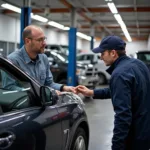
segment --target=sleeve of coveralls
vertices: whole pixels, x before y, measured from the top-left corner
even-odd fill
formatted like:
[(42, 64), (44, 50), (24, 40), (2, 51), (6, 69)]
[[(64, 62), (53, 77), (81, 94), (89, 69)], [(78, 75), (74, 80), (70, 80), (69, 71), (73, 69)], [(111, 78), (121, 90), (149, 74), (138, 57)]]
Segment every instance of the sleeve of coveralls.
[(114, 109), (115, 115), (114, 126), (112, 142), (112, 150), (124, 150), (125, 148), (125, 142), (128, 134), (132, 119), (131, 104), (131, 91), (130, 82), (129, 78), (126, 77), (126, 75), (120, 75), (113, 77), (112, 80), (110, 87), (111, 89), (112, 101)]
[(93, 98), (96, 99), (104, 99), (111, 98), (110, 89), (111, 88), (105, 88), (101, 89), (96, 89), (94, 90), (94, 94)]

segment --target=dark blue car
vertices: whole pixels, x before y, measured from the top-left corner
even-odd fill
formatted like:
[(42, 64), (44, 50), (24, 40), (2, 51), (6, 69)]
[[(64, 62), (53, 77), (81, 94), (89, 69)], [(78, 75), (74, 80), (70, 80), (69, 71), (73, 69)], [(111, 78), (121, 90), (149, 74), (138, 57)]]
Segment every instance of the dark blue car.
[(82, 100), (78, 96), (71, 93), (65, 93), (58, 97), (53, 89), (51, 89), (48, 87), (42, 86), (35, 80), (27, 74), (19, 69), (6, 59), (0, 56), (0, 150), (59, 150), (87, 150), (89, 141), (89, 130), (88, 123)]

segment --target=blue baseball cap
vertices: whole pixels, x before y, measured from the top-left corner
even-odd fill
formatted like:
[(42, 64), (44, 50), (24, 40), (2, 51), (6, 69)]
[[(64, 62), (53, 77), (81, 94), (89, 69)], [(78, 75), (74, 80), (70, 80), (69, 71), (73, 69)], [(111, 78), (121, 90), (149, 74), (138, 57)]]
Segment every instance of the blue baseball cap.
[(118, 36), (110, 35), (112, 36), (108, 36), (104, 38), (103, 38), (99, 46), (99, 47), (96, 48), (92, 50), (94, 53), (101, 53), (105, 51), (106, 50), (114, 50), (112, 49), (117, 50), (125, 50), (126, 43), (119, 37)]

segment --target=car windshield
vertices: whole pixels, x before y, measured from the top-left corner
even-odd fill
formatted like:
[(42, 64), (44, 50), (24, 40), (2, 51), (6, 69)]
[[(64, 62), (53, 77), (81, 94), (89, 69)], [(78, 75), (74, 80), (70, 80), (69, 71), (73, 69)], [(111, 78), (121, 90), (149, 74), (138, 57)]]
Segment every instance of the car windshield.
[(64, 53), (68, 55), (69, 51), (69, 47), (66, 45), (61, 45), (61, 46), (63, 49)]
[(51, 51), (52, 52), (48, 51), (45, 51), (45, 55), (46, 54), (48, 58), (53, 58), (55, 61), (60, 62), (66, 62), (64, 63), (68, 62), (68, 56), (62, 53), (58, 53)]
[(83, 61), (84, 59), (84, 55), (78, 55), (77, 57), (77, 61)]
[(61, 45), (64, 50), (69, 51), (69, 47), (64, 45)]
[(142, 61), (146, 62), (150, 62), (150, 53), (138, 53), (137, 56), (137, 58), (141, 60)]

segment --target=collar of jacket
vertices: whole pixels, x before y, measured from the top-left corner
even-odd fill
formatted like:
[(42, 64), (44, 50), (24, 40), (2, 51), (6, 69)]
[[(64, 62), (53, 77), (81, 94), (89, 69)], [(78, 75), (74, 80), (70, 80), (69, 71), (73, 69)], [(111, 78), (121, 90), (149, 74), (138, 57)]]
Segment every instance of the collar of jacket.
[(120, 62), (125, 59), (128, 58), (126, 55), (124, 56), (118, 57), (115, 61), (106, 71), (111, 75), (113, 71)]
[[(26, 51), (25, 47), (24, 45), (21, 49), (22, 53), (24, 57), (23, 57), (26, 64), (31, 63), (29, 62), (33, 62), (33, 61), (29, 56)], [(40, 55), (37, 55), (36, 62), (40, 61), (39, 56)]]

